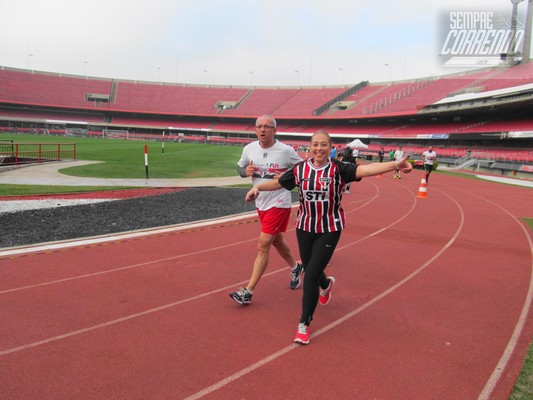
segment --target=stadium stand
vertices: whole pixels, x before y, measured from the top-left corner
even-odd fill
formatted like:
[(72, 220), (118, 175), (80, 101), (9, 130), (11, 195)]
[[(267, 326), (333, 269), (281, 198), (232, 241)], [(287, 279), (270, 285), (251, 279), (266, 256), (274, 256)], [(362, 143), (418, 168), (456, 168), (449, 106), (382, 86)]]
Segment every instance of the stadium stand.
[(211, 122), (205, 121), (196, 121), (184, 120), (179, 118), (163, 117), (158, 118), (134, 117), (114, 116), (111, 122), (116, 125), (125, 126), (138, 127), (142, 126), (149, 127), (156, 127), (166, 129), (170, 129), (178, 126), (180, 129), (184, 129), (205, 130), (209, 128)]
[(340, 95), (347, 90), (344, 86), (340, 88), (301, 88), (291, 97), (271, 113), (278, 116), (293, 117), (306, 117), (310, 116), (309, 111), (318, 108), (330, 100)]
[(71, 121), (75, 122), (84, 121), (88, 123), (99, 123), (104, 122), (105, 115), (101, 113), (78, 112), (74, 111), (68, 112), (62, 112), (51, 110), (23, 109), (14, 109), (0, 108), (0, 120), (5, 119), (7, 120), (12, 119), (40, 122), (46, 123), (46, 121)]
[(87, 77), (0, 67), (0, 131), (37, 133), (102, 135), (106, 132), (125, 133), (128, 138), (159, 138), (162, 131), (166, 131), (168, 140), (178, 140), (242, 145), (255, 137), (254, 123), (257, 116), (266, 113), (271, 114), (278, 120), (278, 133), (283, 140), (296, 146), (305, 146), (310, 134), (322, 130), (329, 131), (340, 146), (358, 137), (369, 144), (368, 155), (374, 155), (377, 147), (402, 145), (416, 155), (430, 143), (449, 160), (462, 159), (470, 149), (469, 156), (506, 165), (513, 171), (520, 162), (529, 167), (533, 140), (533, 119), (530, 111), (533, 104), (533, 63), (525, 62), (517, 65), (507, 65), (448, 75), (385, 83), (362, 81), (353, 85), (322, 87), (251, 87), (195, 85), (133, 81)]
[(89, 101), (87, 96), (94, 94), (102, 95), (108, 98), (111, 94), (112, 80), (107, 79), (95, 79), (87, 77), (81, 77), (63, 76), (59, 74), (39, 73), (32, 71), (23, 71), (0, 68), (0, 102), (38, 106), (77, 107), (86, 109), (98, 107), (106, 109), (107, 101)]
[(488, 91), (519, 86), (532, 83), (533, 81), (533, 63), (520, 64), (511, 68), (505, 68), (497, 75), (483, 81), (479, 82), (479, 86), (482, 86), (482, 91)]
[(221, 102), (233, 102), (238, 103), (247, 92), (247, 89), (239, 89), (224, 87), (203, 87), (151, 84), (132, 82), (119, 82), (117, 86), (116, 98), (112, 106), (113, 110), (158, 113), (175, 113), (178, 109), (180, 113), (195, 115), (193, 114), (218, 114), (223, 108), (217, 108), (217, 104)]
[(221, 114), (226, 115), (236, 115), (245, 116), (267, 114), (275, 114), (275, 110), (279, 108), (297, 94), (298, 89), (274, 88), (254, 88), (239, 105), (238, 108), (222, 110)]
[[(293, 119), (303, 117), (307, 118), (314, 116), (314, 110), (346, 91), (346, 87), (296, 88), (248, 88), (180, 85), (65, 76), (57, 74), (30, 72), (0, 68), (0, 103), (39, 106), (88, 109), (103, 108), (109, 111), (156, 114), (191, 115), (228, 115), (242, 117), (249, 117), (267, 113), (280, 117)], [(530, 63), (504, 70), (498, 69), (498, 80), (493, 79), (494, 70), (466, 73), (455, 76), (386, 84), (370, 84), (332, 105), (327, 113), (326, 117), (362, 117), (374, 114), (391, 115), (414, 115), (422, 108), (444, 98), (464, 92), (505, 86), (510, 87), (533, 82), (533, 68)]]

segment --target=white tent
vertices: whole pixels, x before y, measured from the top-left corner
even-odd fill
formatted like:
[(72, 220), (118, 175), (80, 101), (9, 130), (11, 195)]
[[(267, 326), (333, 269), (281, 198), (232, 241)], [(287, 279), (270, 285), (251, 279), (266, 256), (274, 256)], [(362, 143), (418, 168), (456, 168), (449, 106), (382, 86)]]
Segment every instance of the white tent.
[(354, 148), (352, 149), (358, 148), (368, 149), (368, 145), (365, 144), (358, 139), (356, 139), (351, 142), (347, 144), (347, 147)]

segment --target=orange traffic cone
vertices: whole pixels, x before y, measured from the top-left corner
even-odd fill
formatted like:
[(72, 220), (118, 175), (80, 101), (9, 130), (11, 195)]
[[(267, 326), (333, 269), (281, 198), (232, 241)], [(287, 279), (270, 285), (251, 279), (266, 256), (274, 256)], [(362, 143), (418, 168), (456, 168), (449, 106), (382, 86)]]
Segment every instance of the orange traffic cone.
[(427, 183), (424, 177), (421, 181), (418, 193), (417, 198), (427, 198)]

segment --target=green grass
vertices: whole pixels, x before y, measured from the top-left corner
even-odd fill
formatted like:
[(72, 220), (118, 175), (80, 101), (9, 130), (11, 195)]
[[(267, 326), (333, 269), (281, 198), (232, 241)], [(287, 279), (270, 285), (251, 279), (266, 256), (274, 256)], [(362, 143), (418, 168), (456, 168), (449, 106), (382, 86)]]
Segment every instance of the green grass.
[(0, 184), (0, 196), (16, 196), (37, 195), (63, 193), (79, 193), (99, 191), (120, 190), (132, 188), (131, 187), (113, 186), (114, 187), (106, 186), (61, 186), (39, 185), (28, 185), (6, 184)]
[(171, 142), (165, 142), (164, 154), (160, 142), (112, 140), (89, 138), (20, 135), (0, 134), (0, 139), (13, 139), (18, 143), (76, 143), (76, 159), (81, 160), (102, 161), (101, 163), (64, 169), (60, 171), (67, 175), (83, 177), (137, 179), (144, 179), (146, 175), (144, 156), (144, 146), (148, 145), (148, 160), (149, 178), (154, 179), (170, 179), (236, 176), (236, 164), (243, 149), (239, 146), (226, 146), (203, 144), (187, 144)]
[(533, 399), (533, 342), (529, 347), (528, 353), (524, 362), (522, 366), (521, 372), (515, 384), (512, 392), (508, 400), (529, 400)]

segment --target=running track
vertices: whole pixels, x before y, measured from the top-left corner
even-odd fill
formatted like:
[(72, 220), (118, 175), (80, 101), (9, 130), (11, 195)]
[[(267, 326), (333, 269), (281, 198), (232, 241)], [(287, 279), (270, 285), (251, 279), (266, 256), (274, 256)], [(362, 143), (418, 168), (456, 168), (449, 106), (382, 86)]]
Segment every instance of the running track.
[[(532, 189), (434, 174), (426, 199), (416, 198), (421, 176), (417, 171), (398, 182), (390, 176), (363, 179), (343, 201), (349, 221), (328, 271), (337, 281), (330, 304), (317, 307), (309, 346), (298, 346), (292, 342), (299, 316), (302, 290), (289, 290), (289, 271), (276, 253), (272, 255), (270, 265), (249, 307), (238, 306), (228, 296), (228, 292), (246, 283), (254, 256), (258, 226), (254, 215), (90, 240), (0, 251), (0, 399), (268, 399), (297, 398), (378, 399), (508, 399), (533, 333), (531, 314), (532, 281), (532, 232), (519, 218), (533, 216)], [(286, 236), (296, 252), (295, 231), (290, 230)]]

